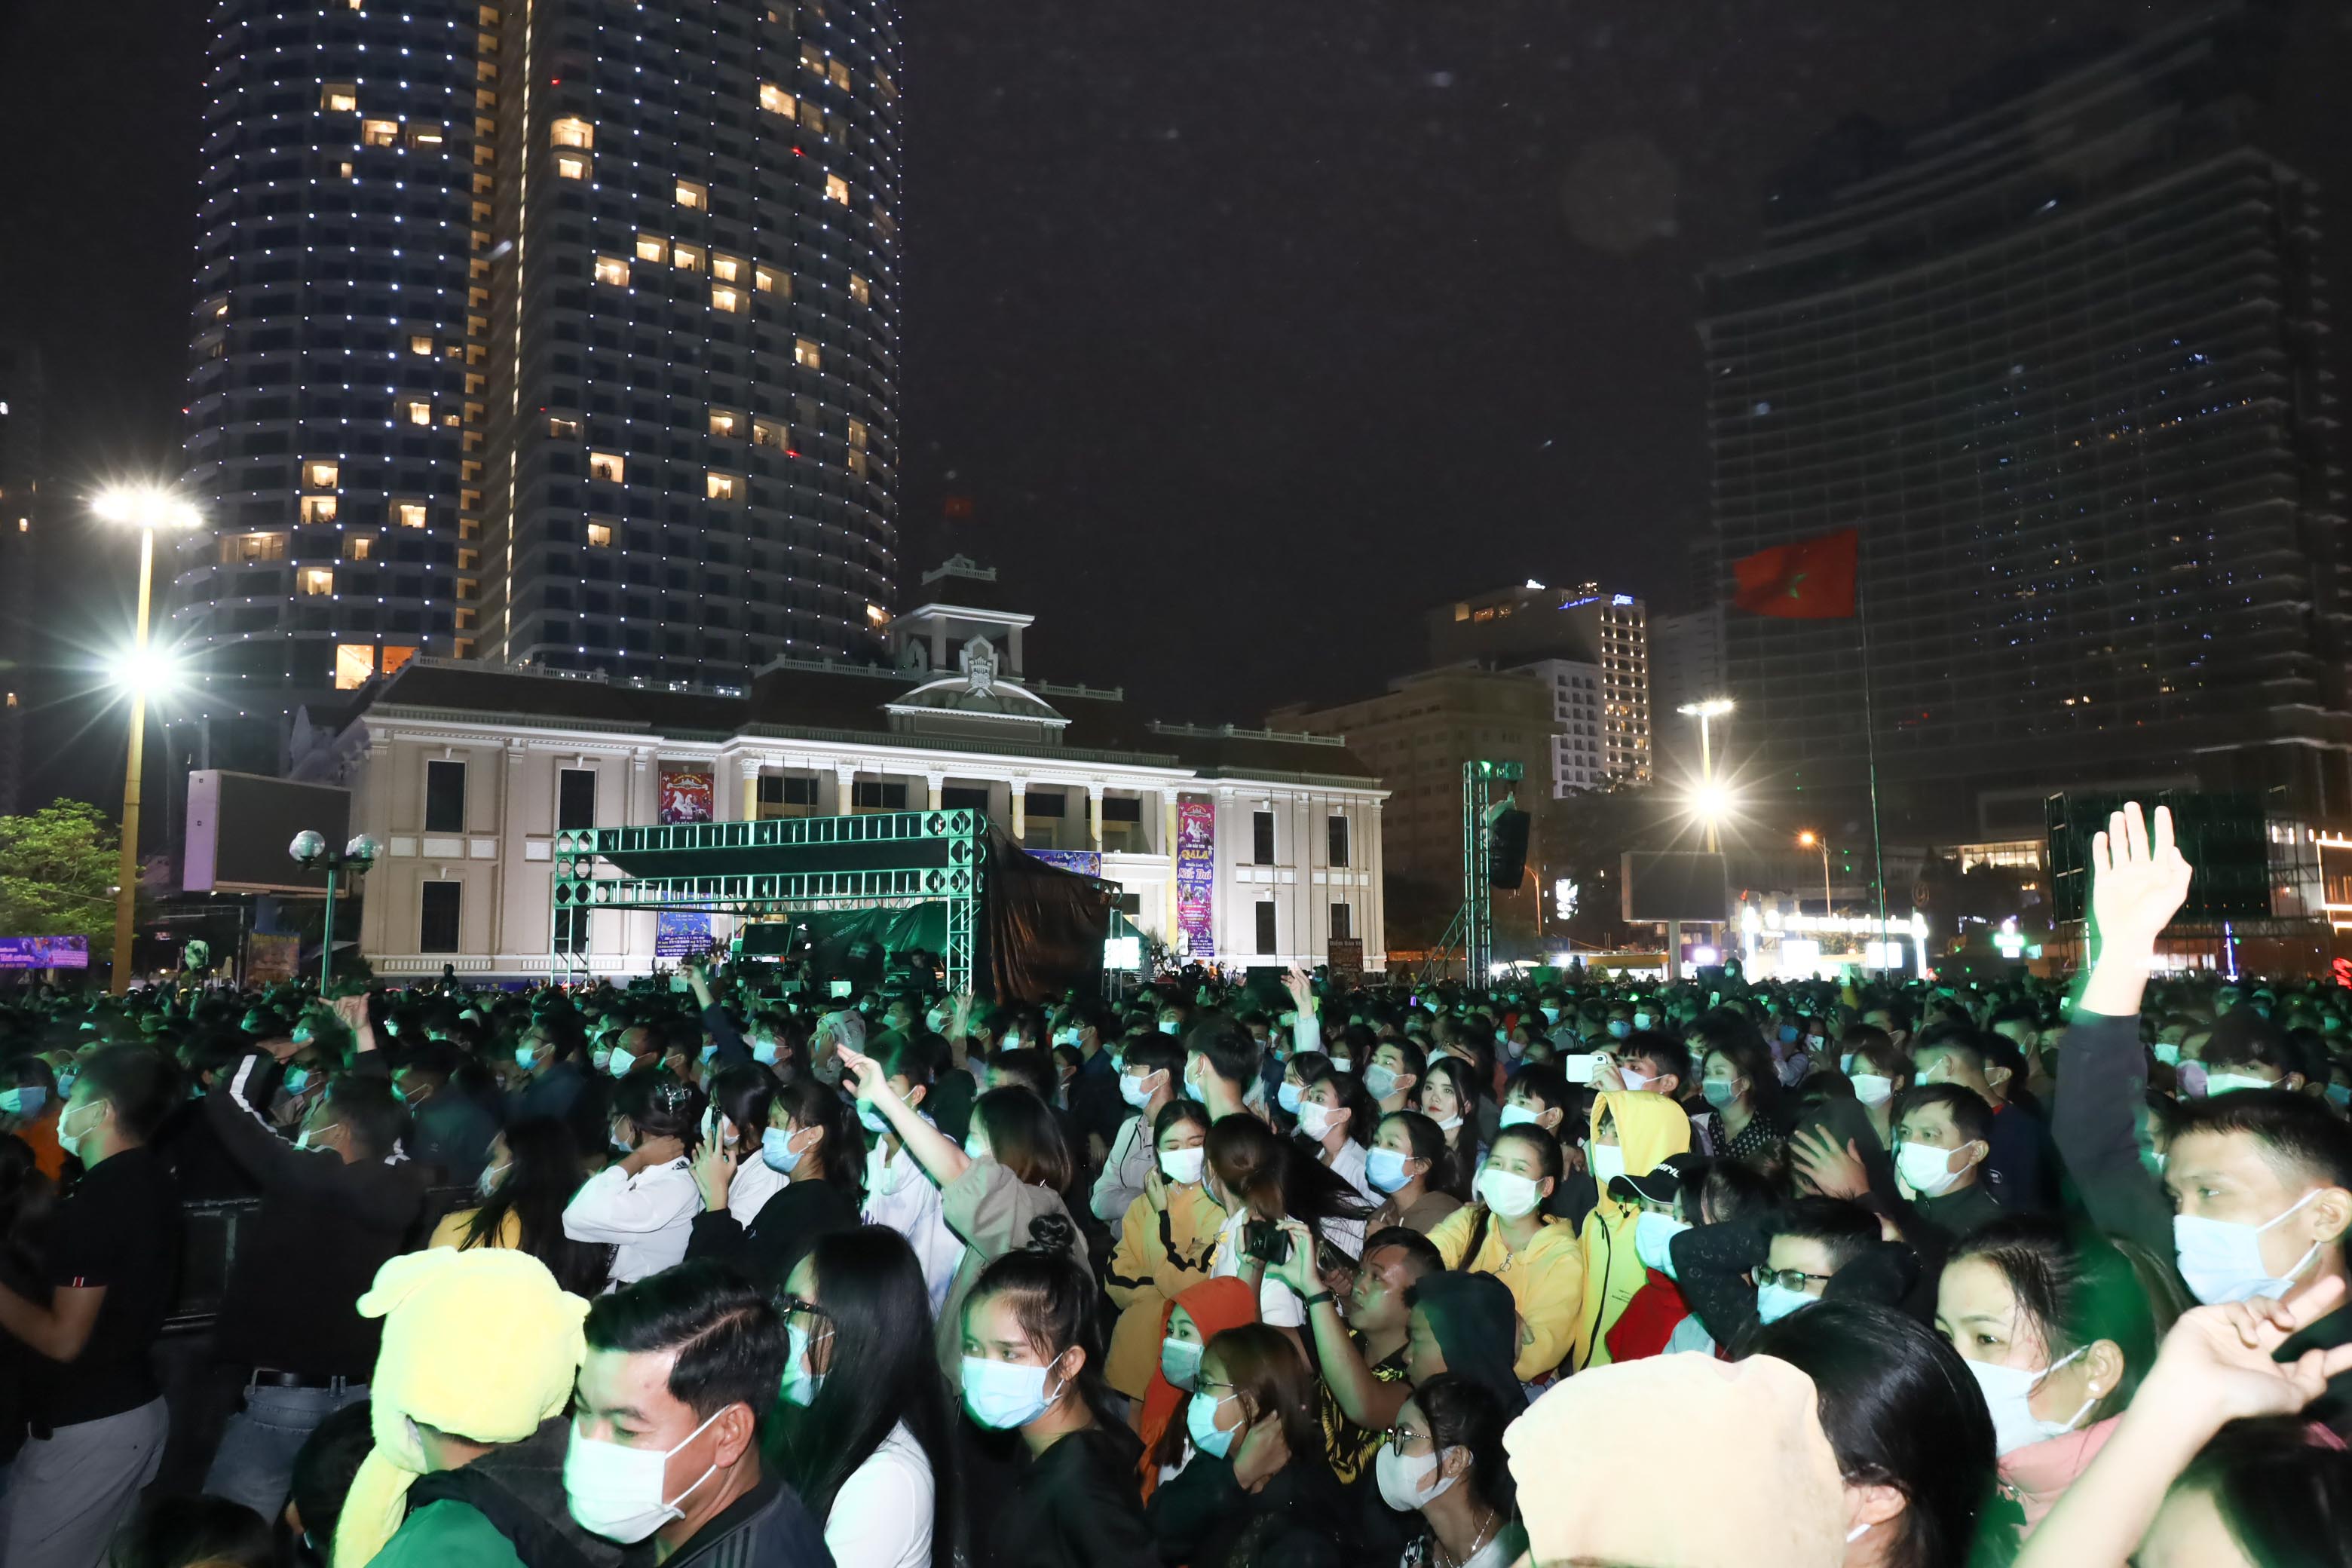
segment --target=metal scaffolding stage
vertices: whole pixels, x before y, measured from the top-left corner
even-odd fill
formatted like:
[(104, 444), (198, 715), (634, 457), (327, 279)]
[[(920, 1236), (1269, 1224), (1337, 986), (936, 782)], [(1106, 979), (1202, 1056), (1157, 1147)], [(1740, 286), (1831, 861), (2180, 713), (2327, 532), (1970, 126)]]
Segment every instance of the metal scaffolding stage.
[[(798, 911), (903, 907), (935, 901), (946, 906), (944, 967), (951, 994), (972, 989), (983, 869), (988, 854), (985, 818), (970, 810), (885, 812), (845, 816), (796, 817), (562, 831), (555, 838), (551, 910), (611, 910), (729, 913), (745, 919)], [(550, 972), (561, 982), (590, 976), (585, 952), (552, 952)]]

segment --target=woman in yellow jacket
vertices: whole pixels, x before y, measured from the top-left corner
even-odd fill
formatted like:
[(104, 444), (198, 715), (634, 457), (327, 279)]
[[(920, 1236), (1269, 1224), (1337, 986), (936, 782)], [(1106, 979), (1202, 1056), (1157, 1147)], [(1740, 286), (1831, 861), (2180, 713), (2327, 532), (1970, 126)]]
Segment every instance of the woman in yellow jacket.
[(1226, 1215), (1202, 1183), (1208, 1120), (1199, 1103), (1179, 1100), (1163, 1107), (1152, 1127), (1155, 1163), (1141, 1194), (1129, 1205), (1106, 1279), (1107, 1293), (1119, 1312), (1106, 1356), (1104, 1380), (1117, 1392), (1140, 1401), (1159, 1366), (1168, 1304), (1188, 1288), (1208, 1278), (1215, 1243)]
[(1640, 1205), (1612, 1196), (1611, 1184), (1617, 1175), (1644, 1175), (1673, 1156), (1686, 1153), (1691, 1146), (1690, 1121), (1680, 1106), (1663, 1093), (1608, 1087), (1619, 1082), (1613, 1068), (1603, 1068), (1591, 1115), (1590, 1164), (1600, 1196), (1584, 1221), (1581, 1237), (1583, 1273), (1570, 1372), (1610, 1362), (1605, 1337), (1648, 1277), (1633, 1242)]
[(1523, 1383), (1548, 1378), (1568, 1358), (1581, 1313), (1584, 1268), (1572, 1228), (1544, 1215), (1543, 1205), (1563, 1174), (1562, 1154), (1556, 1139), (1537, 1123), (1519, 1123), (1504, 1128), (1496, 1137), (1476, 1182), (1476, 1201), (1441, 1222), (1428, 1236), (1449, 1268), (1493, 1275), (1507, 1286), (1517, 1310), (1520, 1341), (1514, 1371)]

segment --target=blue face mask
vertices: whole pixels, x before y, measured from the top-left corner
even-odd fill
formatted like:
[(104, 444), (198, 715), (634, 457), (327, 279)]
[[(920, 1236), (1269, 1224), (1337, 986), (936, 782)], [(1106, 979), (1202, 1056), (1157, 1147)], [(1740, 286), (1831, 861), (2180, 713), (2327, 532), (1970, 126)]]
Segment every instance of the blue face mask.
[(62, 1070), (57, 1073), (58, 1092), (61, 1100), (69, 1096), (79, 1076), (78, 1072)]
[(527, 1069), (534, 1066), (537, 1059), (537, 1053), (531, 1047), (517, 1047), (515, 1053), (515, 1059), (519, 1067)]
[(961, 1363), (960, 1382), (966, 1409), (979, 1425), (1000, 1431), (1024, 1426), (1043, 1415), (1054, 1400), (1046, 1386), (1050, 1369), (965, 1356)]
[(1390, 1149), (1375, 1147), (1366, 1153), (1366, 1177), (1375, 1188), (1383, 1194), (1393, 1194), (1409, 1183), (1411, 1177), (1406, 1169), (1409, 1158), (1404, 1154)]
[(1223, 1404), (1236, 1398), (1238, 1394), (1228, 1394), (1223, 1399), (1211, 1401), (1196, 1394), (1188, 1401), (1187, 1431), (1196, 1447), (1212, 1458), (1223, 1458), (1228, 1455), (1241, 1428), (1221, 1429), (1215, 1426), (1215, 1415)]
[(2338, 1107), (2352, 1106), (2352, 1085), (2331, 1084), (2326, 1087), (2325, 1093), (2327, 1100)]
[(1632, 1026), (1629, 1019), (1610, 1019), (1607, 1025), (1607, 1032), (1610, 1037), (1622, 1039), (1629, 1037), (1632, 1032)]
[(787, 1323), (788, 1359), (780, 1391), (785, 1401), (804, 1408), (811, 1404), (823, 1381), (823, 1374), (809, 1370), (810, 1336), (796, 1323)]
[(699, 1048), (699, 1061), (706, 1066), (715, 1059), (717, 1053), (717, 1046), (713, 1044), (708, 1044)]
[(44, 1086), (33, 1085), (0, 1091), (0, 1111), (21, 1116), (37, 1115), (46, 1102), (47, 1091)]
[(310, 1074), (307, 1069), (297, 1068), (289, 1069), (283, 1074), (282, 1085), (288, 1094), (300, 1094), (310, 1080)]
[(1286, 1080), (1278, 1086), (1276, 1095), (1277, 1104), (1285, 1111), (1296, 1116), (1303, 1100), (1304, 1086)]
[(1785, 1046), (1796, 1042), (1800, 1032), (1797, 1026), (1785, 1024), (1779, 1026), (1777, 1033), (1780, 1043)]
[(773, 1065), (779, 1056), (779, 1045), (774, 1039), (761, 1038), (751, 1041), (751, 1051), (754, 1060), (763, 1065)]
[(763, 1162), (774, 1170), (789, 1175), (797, 1169), (806, 1152), (790, 1148), (790, 1141), (793, 1134), (790, 1131), (771, 1126), (761, 1131), (761, 1155)]
[(1814, 1304), (1819, 1298), (1771, 1282), (1759, 1286), (1757, 1303), (1759, 1317), (1765, 1323), (1775, 1322), (1803, 1308)]

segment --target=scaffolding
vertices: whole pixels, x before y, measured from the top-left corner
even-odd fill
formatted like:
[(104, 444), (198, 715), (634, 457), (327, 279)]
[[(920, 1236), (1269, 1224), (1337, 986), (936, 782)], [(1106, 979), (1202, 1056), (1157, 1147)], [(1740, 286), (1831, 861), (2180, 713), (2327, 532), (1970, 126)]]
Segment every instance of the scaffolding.
[(1500, 802), (1495, 798), (1495, 784), (1515, 784), (1524, 779), (1524, 764), (1514, 761), (1469, 760), (1462, 764), (1462, 904), (1437, 946), (1433, 948), (1422, 971), (1424, 981), (1437, 973), (1458, 947), (1464, 954), (1465, 984), (1477, 984), (1489, 975), (1493, 961), (1494, 935), (1491, 891), (1492, 832), (1496, 817), (1511, 804), (1512, 792), (1507, 791)]
[(942, 960), (950, 994), (972, 989), (986, 841), (985, 818), (971, 810), (881, 812), (844, 816), (796, 817), (561, 831), (555, 837), (551, 925), (551, 973), (560, 984), (593, 978), (587, 954), (555, 939), (562, 912), (602, 910), (722, 913), (747, 920), (786, 913), (944, 904), (946, 938)]

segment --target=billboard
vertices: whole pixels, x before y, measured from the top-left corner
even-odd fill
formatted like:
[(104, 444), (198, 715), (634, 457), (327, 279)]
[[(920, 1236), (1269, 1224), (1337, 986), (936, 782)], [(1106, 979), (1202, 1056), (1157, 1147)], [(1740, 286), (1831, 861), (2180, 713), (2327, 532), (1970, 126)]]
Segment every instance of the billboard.
[(1098, 851), (1034, 848), (1026, 850), (1031, 857), (1049, 865), (1077, 874), (1099, 878), (1102, 874), (1102, 856)]
[(659, 779), (658, 821), (663, 825), (715, 821), (715, 796), (714, 775), (707, 770), (663, 768)]
[(0, 937), (0, 970), (65, 968), (88, 968), (90, 961), (86, 935), (52, 935), (47, 936)]
[(183, 887), (186, 891), (264, 892), (324, 895), (326, 871), (303, 869), (289, 857), (289, 843), (299, 832), (316, 830), (331, 847), (341, 848), (350, 838), (351, 792), (344, 788), (215, 770), (201, 770), (189, 773)]
[(1622, 919), (1629, 922), (1724, 922), (1729, 916), (1727, 865), (1724, 855), (1684, 851), (1650, 852), (1631, 851), (1622, 856)]
[(656, 913), (656, 955), (657, 959), (680, 959), (702, 953), (711, 947), (712, 934), (710, 915), (700, 912), (660, 910)]
[(1214, 805), (1209, 802), (1186, 800), (1177, 804), (1178, 831), (1175, 857), (1178, 931), (1185, 952), (1193, 958), (1214, 955), (1213, 918), (1215, 882), (1214, 861)]

